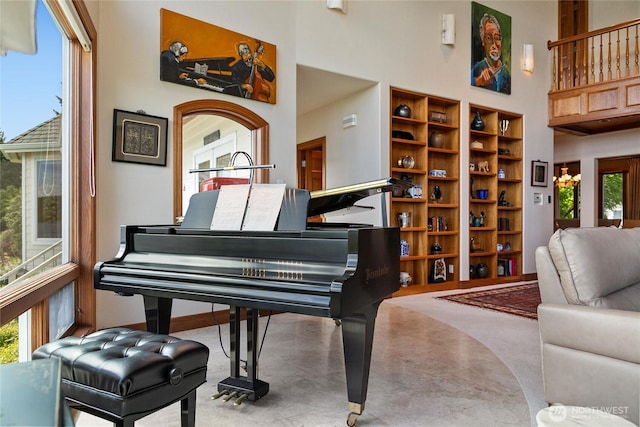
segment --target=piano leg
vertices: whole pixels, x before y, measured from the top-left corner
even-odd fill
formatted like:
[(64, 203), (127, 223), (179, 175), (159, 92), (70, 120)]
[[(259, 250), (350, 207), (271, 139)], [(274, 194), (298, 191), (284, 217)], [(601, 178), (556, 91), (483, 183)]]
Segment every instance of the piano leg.
[(247, 377), (248, 381), (252, 382), (258, 379), (258, 350), (256, 347), (259, 342), (259, 328), (258, 324), (259, 316), (259, 311), (256, 309), (247, 309)]
[(163, 298), (144, 295), (144, 302), (146, 322), (147, 331), (159, 334), (169, 334), (171, 316), (172, 302), (172, 298)]
[(355, 425), (357, 418), (364, 410), (368, 386), (375, 322), (380, 301), (374, 304), (361, 312), (342, 317), (342, 331), (347, 387), (350, 413), (347, 422), (349, 426)]
[(241, 317), (240, 308), (235, 306), (230, 306), (229, 318), (230, 334), (230, 373), (231, 377), (236, 378), (240, 377), (240, 339), (241, 335), (240, 326)]
[(247, 309), (247, 376), (240, 376), (240, 335), (241, 307), (230, 306), (230, 364), (231, 368), (230, 377), (223, 380), (218, 383), (218, 397), (225, 395), (229, 398), (223, 398), (227, 400), (233, 397), (238, 397), (233, 404), (240, 405), (243, 400), (256, 401), (268, 393), (269, 389), (269, 384), (258, 379), (258, 350), (256, 346), (259, 342), (258, 335), (259, 330), (258, 325), (258, 320), (259, 310), (255, 309)]

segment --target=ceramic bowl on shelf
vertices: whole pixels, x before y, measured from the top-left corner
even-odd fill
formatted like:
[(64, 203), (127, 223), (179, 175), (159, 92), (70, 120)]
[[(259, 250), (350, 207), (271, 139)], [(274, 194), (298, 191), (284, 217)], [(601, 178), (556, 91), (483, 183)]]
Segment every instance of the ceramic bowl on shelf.
[(402, 287), (406, 287), (407, 286), (412, 282), (412, 278), (408, 272), (402, 271), (400, 273), (400, 284)]
[(479, 199), (486, 200), (488, 197), (489, 190), (487, 189), (479, 189), (475, 192), (477, 193), (477, 198)]
[(396, 107), (394, 111), (394, 115), (401, 117), (407, 118), (411, 118), (412, 113), (411, 109), (408, 105), (404, 104), (400, 104), (400, 105)]
[(435, 148), (442, 148), (444, 145), (446, 141), (446, 136), (443, 132), (439, 131), (435, 131), (430, 134), (429, 139), (429, 146)]
[(489, 273), (489, 269), (488, 268), (484, 263), (481, 263), (476, 266), (475, 271), (476, 269), (476, 276), (479, 278), (484, 278), (488, 277)]

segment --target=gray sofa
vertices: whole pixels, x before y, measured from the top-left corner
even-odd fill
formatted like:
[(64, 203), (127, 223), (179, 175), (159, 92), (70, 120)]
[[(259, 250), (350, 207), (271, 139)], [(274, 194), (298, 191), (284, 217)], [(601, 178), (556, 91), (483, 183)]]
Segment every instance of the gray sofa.
[(542, 351), (542, 369), (546, 402), (596, 408), (621, 416), (640, 426), (640, 228), (620, 229), (613, 227), (558, 229), (550, 239), (549, 245), (537, 248), (535, 258), (542, 303), (538, 308), (538, 314)]

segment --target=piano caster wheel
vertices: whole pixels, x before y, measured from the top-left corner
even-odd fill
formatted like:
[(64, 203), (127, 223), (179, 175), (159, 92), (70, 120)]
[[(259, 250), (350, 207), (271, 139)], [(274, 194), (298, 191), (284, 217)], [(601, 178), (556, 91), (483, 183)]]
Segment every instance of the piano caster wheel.
[(350, 427), (355, 427), (357, 424), (358, 417), (361, 415), (354, 412), (350, 412), (347, 419), (347, 425)]
[(334, 319), (335, 325), (337, 326), (341, 326), (341, 320), (339, 319)]

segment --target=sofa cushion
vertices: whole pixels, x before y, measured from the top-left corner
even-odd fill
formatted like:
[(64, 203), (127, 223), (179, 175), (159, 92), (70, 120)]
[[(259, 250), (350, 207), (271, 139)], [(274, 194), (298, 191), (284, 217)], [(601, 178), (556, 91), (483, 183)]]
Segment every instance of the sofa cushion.
[(572, 304), (627, 310), (640, 311), (640, 229), (618, 229), (614, 227), (594, 227), (557, 230), (549, 240), (549, 251), (559, 274), (562, 288), (568, 302)]

